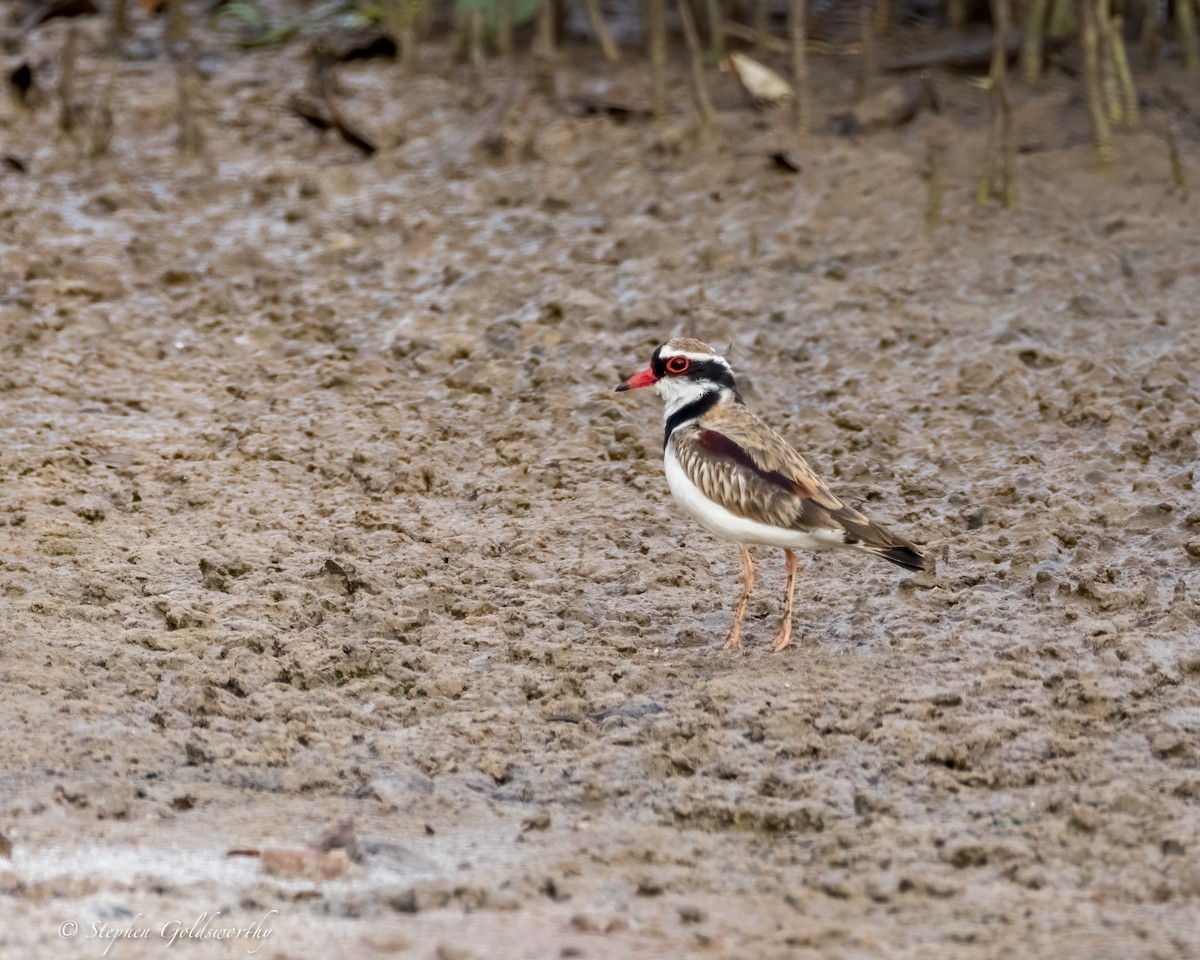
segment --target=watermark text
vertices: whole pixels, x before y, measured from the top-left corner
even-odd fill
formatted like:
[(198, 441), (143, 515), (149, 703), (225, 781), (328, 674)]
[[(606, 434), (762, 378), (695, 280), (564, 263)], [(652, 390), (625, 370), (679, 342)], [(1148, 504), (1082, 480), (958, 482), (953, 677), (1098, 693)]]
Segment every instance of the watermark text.
[(60, 939), (93, 941), (98, 945), (100, 955), (106, 957), (113, 955), (115, 946), (122, 940), (135, 940), (161, 943), (168, 947), (191, 941), (241, 941), (247, 954), (255, 954), (274, 933), (271, 924), (278, 915), (278, 910), (270, 910), (263, 917), (249, 921), (237, 922), (223, 916), (221, 912), (204, 912), (194, 917), (153, 922), (140, 913), (131, 918), (115, 921), (110, 919), (96, 920), (84, 925), (72, 920), (66, 920), (59, 924), (57, 932)]

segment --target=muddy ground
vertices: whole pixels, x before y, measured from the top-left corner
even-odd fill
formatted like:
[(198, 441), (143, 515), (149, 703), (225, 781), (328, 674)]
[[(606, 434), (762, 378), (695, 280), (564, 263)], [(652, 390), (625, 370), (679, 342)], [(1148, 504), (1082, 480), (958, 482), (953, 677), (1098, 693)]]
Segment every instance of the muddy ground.
[[(955, 79), (951, 115), (860, 138), (791, 142), (781, 117), (751, 113), (720, 79), (721, 134), (699, 136), (679, 73), (677, 111), (662, 124), (576, 116), (493, 70), (488, 87), (513, 108), (498, 128), (464, 76), (365, 62), (339, 72), (344, 107), (382, 146), (370, 162), (287, 116), (282, 104), (306, 83), (305, 46), (241, 56), (210, 39), (200, 111), (207, 155), (181, 159), (175, 148), (173, 68), (161, 57), (118, 63), (109, 154), (91, 159), (87, 133), (60, 134), (52, 101), (31, 112), (2, 106), (4, 149), (29, 167), (1, 175), (0, 707), (1, 953), (11, 957), (310, 956), (515, 957), (1200, 957), (1200, 502), (1195, 489), (1200, 396), (1200, 237), (1195, 203), (1174, 190), (1161, 131), (1176, 117), (1194, 180), (1197, 85), (1177, 74), (1152, 81), (1145, 132), (1119, 137), (1115, 164), (1094, 162), (1074, 87), (1018, 98), (1020, 203), (1012, 212), (974, 206), (972, 176), (984, 141), (986, 95)], [(749, 403), (800, 446), (837, 491), (935, 552), (937, 575), (913, 576), (856, 555), (813, 558), (799, 582), (799, 640), (781, 656), (769, 653), (782, 595), (782, 556), (764, 551), (743, 657), (719, 650), (737, 592), (738, 556), (682, 516), (664, 486), (658, 400), (611, 392), (665, 338), (682, 332), (730, 347)], [(344, 874), (323, 881), (227, 851), (306, 848), (345, 820), (355, 835)], [(633, 90), (639, 70), (608, 74), (587, 57), (558, 78), (563, 90)], [(923, 170), (930, 141), (942, 143), (943, 224), (926, 227)], [(79, 98), (94, 102), (107, 77), (97, 32), (82, 31)], [(213, 928), (258, 922), (267, 940), (212, 940)], [(30, 43), (52, 61), (64, 34), (54, 23)], [(788, 174), (766, 158), (783, 146), (802, 169)], [(160, 934), (209, 916), (173, 946)], [(103, 925), (148, 937), (108, 944)]]

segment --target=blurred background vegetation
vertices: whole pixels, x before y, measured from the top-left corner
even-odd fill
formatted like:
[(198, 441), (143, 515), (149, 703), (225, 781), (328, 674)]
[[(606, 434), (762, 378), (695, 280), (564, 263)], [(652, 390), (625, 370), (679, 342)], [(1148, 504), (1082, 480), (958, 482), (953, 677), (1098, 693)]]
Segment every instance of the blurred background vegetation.
[[(47, 69), (22, 57), (22, 38), (54, 21), (93, 17), (107, 23), (110, 57), (146, 56), (140, 34), (161, 21), (166, 53), (178, 63), (180, 148), (191, 151), (202, 149), (202, 125), (191, 116), (198, 88), (196, 35), (248, 52), (308, 43), (314, 60), (311, 89), (289, 100), (290, 112), (321, 131), (332, 130), (368, 157), (377, 149), (368, 132), (345, 117), (328, 80), (332, 69), (349, 61), (387, 57), (411, 71), (462, 70), (472, 78), (485, 103), (486, 76), (529, 72), (541, 92), (559, 97), (558, 75), (574, 70), (621, 72), (626, 81), (624, 96), (574, 96), (574, 108), (620, 118), (661, 118), (679, 107), (672, 78), (686, 76), (695, 115), (705, 128), (720, 126), (710, 87), (716, 77), (735, 77), (744, 89), (742, 106), (768, 110), (800, 136), (860, 134), (881, 127), (906, 125), (922, 112), (939, 111), (953, 89), (986, 90), (988, 138), (977, 180), (977, 198), (1007, 205), (1015, 200), (1013, 166), (1018, 147), (1013, 101), (1051, 85), (1071, 87), (1074, 114), (1067, 122), (1084, 124), (1101, 161), (1114, 157), (1113, 136), (1143, 127), (1150, 107), (1155, 132), (1168, 153), (1175, 187), (1186, 194), (1185, 144), (1195, 141), (1198, 121), (1187, 104), (1200, 76), (1196, 21), (1200, 0), (441, 0), (330, 0), (310, 4), (285, 0), (20, 0), (9, 5), (4, 43), (10, 92), (25, 107), (57, 98), (64, 130), (79, 122), (71, 104), (75, 32), (65, 34), (54, 90), (47, 89)], [(818, 117), (814, 102), (839, 107)]]

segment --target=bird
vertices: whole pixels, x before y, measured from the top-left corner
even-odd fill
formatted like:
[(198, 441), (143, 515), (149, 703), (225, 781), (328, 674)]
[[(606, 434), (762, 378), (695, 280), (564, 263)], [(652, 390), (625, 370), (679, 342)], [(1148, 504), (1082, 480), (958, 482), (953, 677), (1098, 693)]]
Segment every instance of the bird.
[(739, 546), (743, 574), (742, 589), (723, 648), (743, 651), (742, 626), (756, 577), (749, 546), (777, 547), (785, 550), (787, 578), (783, 620), (771, 648), (778, 653), (791, 644), (795, 584), (800, 565), (795, 551), (837, 549), (875, 555), (909, 571), (931, 570), (932, 562), (916, 544), (886, 529), (834, 495), (798, 452), (784, 439), (748, 408), (737, 388), (734, 372), (726, 358), (698, 338), (677, 337), (655, 348), (649, 366), (616, 387), (617, 393), (651, 386), (664, 402), (664, 465), (668, 485), (677, 503), (709, 532)]

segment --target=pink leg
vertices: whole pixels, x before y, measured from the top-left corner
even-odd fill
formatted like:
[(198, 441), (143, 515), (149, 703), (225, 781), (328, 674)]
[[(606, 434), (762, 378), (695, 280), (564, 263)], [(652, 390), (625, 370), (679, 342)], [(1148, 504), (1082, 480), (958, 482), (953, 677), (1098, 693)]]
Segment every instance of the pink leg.
[(755, 579), (754, 568), (751, 556), (748, 549), (743, 545), (739, 545), (744, 573), (743, 588), (736, 608), (732, 627), (723, 645), (723, 649), (736, 649), (740, 651), (744, 649), (741, 639), (741, 629)]
[(786, 549), (787, 576), (785, 610), (784, 618), (779, 632), (773, 641), (773, 652), (780, 652), (790, 645), (792, 634), (792, 618), (794, 603), (794, 595), (795, 581), (799, 566), (796, 556), (792, 550)]

